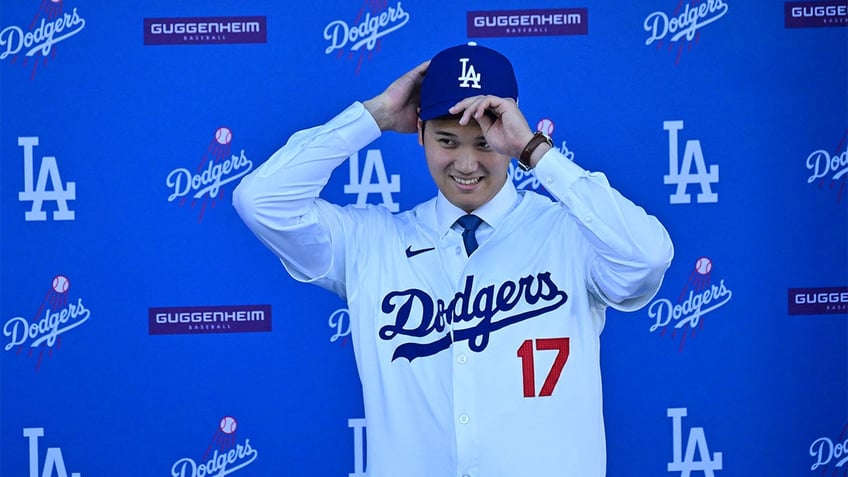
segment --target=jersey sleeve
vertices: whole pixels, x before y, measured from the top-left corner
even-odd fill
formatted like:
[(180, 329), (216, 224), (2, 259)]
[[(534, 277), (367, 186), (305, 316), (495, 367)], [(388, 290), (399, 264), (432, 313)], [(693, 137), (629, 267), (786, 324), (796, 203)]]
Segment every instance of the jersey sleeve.
[(659, 220), (612, 188), (603, 173), (586, 171), (552, 147), (536, 165), (535, 174), (543, 186), (566, 208), (576, 221), (593, 250), (589, 258), (587, 284), (590, 291), (608, 305), (624, 311), (632, 311), (645, 305), (659, 290), (664, 274), (671, 262), (673, 255), (673, 245), (666, 230)]
[(356, 102), (324, 125), (297, 132), (264, 163), (240, 182), (233, 194), (233, 204), (239, 215), (248, 227), (281, 261), (291, 276), (299, 281), (312, 282), (344, 296), (344, 238), (345, 218), (342, 208), (319, 198), (319, 194), (330, 178), (332, 171), (349, 157), (379, 137), (381, 133), (377, 124), (361, 103)]

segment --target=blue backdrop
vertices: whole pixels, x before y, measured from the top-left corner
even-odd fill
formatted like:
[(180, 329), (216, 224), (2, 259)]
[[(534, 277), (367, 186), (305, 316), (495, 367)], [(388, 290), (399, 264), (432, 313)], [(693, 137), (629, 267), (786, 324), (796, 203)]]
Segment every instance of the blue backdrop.
[[(4, 476), (129, 476), (280, 475), (363, 476), (367, 435), (344, 303), (324, 290), (295, 282), (240, 221), (229, 202), (238, 179), (261, 164), (294, 131), (322, 123), (355, 100), (370, 99), (394, 79), (443, 48), (472, 40), (501, 51), (513, 61), (519, 79), (522, 108), (531, 124), (552, 132), (556, 146), (587, 169), (604, 171), (614, 186), (662, 220), (675, 242), (675, 259), (656, 298), (644, 309), (627, 314), (610, 311), (601, 342), (610, 476), (846, 476), (848, 470), (848, 5), (845, 1), (648, 0), (620, 5), (594, 0), (577, 3), (499, 1), (433, 2), (372, 0), (307, 3), (218, 1), (89, 2), (69, 0), (18, 0), (0, 2), (0, 344), (0, 473)], [(388, 133), (335, 172), (323, 195), (339, 203), (368, 202), (404, 210), (436, 193), (415, 137)], [(517, 187), (541, 190), (537, 181), (511, 168)]]

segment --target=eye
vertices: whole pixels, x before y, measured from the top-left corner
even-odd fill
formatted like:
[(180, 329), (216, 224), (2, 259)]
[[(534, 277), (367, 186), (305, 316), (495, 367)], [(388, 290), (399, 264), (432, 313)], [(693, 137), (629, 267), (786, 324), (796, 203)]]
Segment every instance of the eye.
[(483, 140), (476, 143), (476, 147), (479, 149), (489, 151), (487, 150), (491, 150), (491, 148), (487, 141)]
[(442, 147), (451, 148), (456, 146), (456, 142), (452, 139), (445, 137), (438, 137), (437, 141)]

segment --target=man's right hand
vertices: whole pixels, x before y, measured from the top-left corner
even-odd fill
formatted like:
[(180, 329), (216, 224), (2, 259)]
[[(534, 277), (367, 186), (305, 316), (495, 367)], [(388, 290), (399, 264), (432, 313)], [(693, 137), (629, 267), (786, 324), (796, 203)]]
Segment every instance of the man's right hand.
[(417, 131), (418, 111), (420, 103), (420, 87), (429, 65), (429, 61), (425, 61), (393, 82), (382, 93), (362, 103), (376, 121), (382, 131), (392, 131), (402, 133), (412, 133)]

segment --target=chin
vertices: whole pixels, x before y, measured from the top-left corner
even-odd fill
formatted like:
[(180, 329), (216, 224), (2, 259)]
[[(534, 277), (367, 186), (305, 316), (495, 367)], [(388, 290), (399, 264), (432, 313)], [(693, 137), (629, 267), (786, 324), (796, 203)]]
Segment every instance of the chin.
[(473, 212), (473, 211), (478, 209), (482, 205), (475, 202), (458, 201), (454, 201), (453, 204), (459, 208), (469, 213)]

